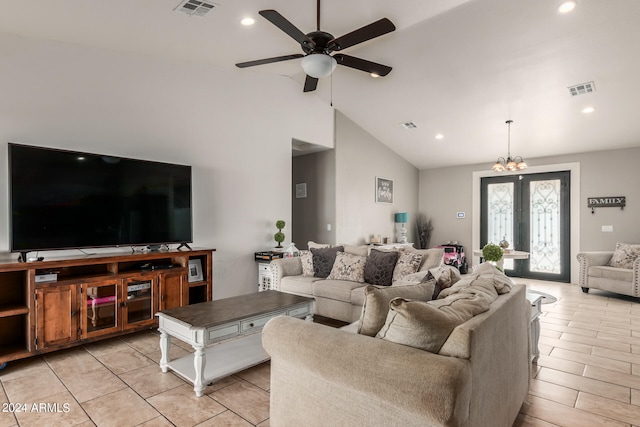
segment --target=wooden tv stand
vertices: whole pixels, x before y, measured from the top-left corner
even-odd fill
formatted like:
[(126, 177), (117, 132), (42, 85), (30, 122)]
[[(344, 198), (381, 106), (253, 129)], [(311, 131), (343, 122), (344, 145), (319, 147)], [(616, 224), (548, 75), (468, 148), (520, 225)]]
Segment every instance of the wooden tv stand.
[[(176, 250), (139, 253), (135, 252), (106, 253), (74, 257), (48, 258), (42, 261), (17, 262), (14, 254), (5, 254), (15, 259), (0, 258), (0, 364), (10, 361), (157, 326), (156, 312), (163, 310), (211, 300), (213, 281), (213, 249)], [(199, 265), (199, 271), (190, 273), (190, 263)]]

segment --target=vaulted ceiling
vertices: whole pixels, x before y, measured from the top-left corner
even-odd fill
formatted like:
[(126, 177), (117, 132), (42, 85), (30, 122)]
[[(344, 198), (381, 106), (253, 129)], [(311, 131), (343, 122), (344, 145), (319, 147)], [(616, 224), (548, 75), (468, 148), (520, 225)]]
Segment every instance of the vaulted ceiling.
[[(507, 154), (507, 120), (511, 119), (511, 153), (526, 158), (640, 146), (640, 122), (637, 115), (640, 86), (635, 80), (640, 74), (640, 0), (579, 0), (573, 13), (561, 14), (556, 10), (561, 1), (503, 0), (349, 0), (323, 0), (321, 6), (321, 29), (337, 37), (386, 16), (398, 28), (393, 32), (345, 50), (344, 53), (394, 67), (387, 77), (373, 78), (361, 71), (339, 66), (331, 77), (321, 78), (316, 92), (302, 93), (304, 78), (299, 59), (244, 69), (235, 68), (234, 63), (302, 52), (295, 41), (257, 13), (263, 9), (275, 9), (305, 33), (316, 30), (316, 0), (216, 0), (214, 10), (202, 17), (174, 11), (180, 0), (110, 0), (101, 2), (82, 0), (3, 1), (0, 10), (0, 32), (4, 32), (102, 48), (200, 62), (231, 69), (238, 73), (265, 73), (287, 76), (299, 82), (299, 90), (281, 94), (285, 97), (319, 96), (420, 169), (492, 161)], [(592, 81), (595, 91), (572, 97), (568, 87)], [(240, 19), (252, 16), (256, 22), (251, 26), (240, 25)], [(416, 128), (406, 129), (400, 124), (411, 121)], [(596, 109), (590, 115), (582, 111), (588, 106)]]

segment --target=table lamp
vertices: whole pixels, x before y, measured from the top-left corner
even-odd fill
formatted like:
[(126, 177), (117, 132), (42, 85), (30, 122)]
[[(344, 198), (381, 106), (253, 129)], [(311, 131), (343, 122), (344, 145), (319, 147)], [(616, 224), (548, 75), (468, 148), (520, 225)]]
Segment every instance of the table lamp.
[(403, 213), (396, 213), (395, 216), (395, 222), (401, 224), (400, 228), (399, 235), (400, 236), (398, 240), (399, 243), (407, 243), (407, 239), (406, 234), (407, 232), (405, 224), (409, 221), (409, 214), (405, 212), (401, 212)]

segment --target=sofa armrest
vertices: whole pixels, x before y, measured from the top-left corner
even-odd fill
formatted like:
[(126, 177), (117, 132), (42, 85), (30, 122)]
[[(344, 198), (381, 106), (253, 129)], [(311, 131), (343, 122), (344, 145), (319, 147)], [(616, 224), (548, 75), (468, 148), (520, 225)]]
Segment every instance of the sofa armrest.
[(589, 288), (588, 273), (589, 266), (603, 266), (607, 264), (611, 258), (614, 252), (612, 251), (593, 251), (589, 252), (581, 252), (576, 255), (579, 262), (579, 286), (585, 288)]
[(285, 426), (368, 425), (462, 425), (468, 423), (471, 392), (470, 368), (468, 360), (434, 354), (425, 351), (292, 318), (283, 316), (271, 319), (263, 329), (263, 346), (271, 357), (271, 425)]
[(300, 257), (290, 257), (288, 258), (284, 258), (273, 260), (270, 264), (272, 271), (272, 284), (271, 288), (275, 290), (280, 290), (280, 282), (283, 276), (291, 276), (302, 275), (302, 265)]

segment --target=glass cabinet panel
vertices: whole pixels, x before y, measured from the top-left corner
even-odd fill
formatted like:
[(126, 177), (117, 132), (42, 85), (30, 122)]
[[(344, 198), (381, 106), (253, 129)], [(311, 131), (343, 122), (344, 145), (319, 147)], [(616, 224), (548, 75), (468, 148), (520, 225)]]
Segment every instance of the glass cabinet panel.
[(85, 314), (83, 332), (87, 335), (96, 335), (103, 331), (106, 332), (118, 327), (118, 282), (101, 282), (94, 284), (84, 284), (84, 310)]
[(125, 281), (126, 297), (124, 314), (125, 320), (125, 325), (154, 320), (153, 298), (154, 288), (154, 283), (153, 279), (148, 279), (144, 280), (131, 280)]

